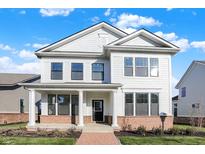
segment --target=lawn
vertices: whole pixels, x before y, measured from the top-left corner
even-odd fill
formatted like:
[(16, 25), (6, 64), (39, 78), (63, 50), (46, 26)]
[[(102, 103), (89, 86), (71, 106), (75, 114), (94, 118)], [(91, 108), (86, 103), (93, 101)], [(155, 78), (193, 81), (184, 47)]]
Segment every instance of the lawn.
[(188, 125), (183, 125), (175, 124), (174, 127), (176, 128), (183, 129), (190, 128), (194, 128), (198, 131), (200, 131), (205, 132), (205, 128), (203, 127), (196, 127)]
[(14, 129), (25, 128), (27, 124), (28, 123), (19, 123), (15, 124), (12, 124), (0, 125), (0, 129)]
[(0, 136), (0, 145), (71, 145), (75, 144), (75, 139), (73, 138), (51, 138), (39, 137), (35, 138), (31, 137), (6, 137)]
[(180, 136), (167, 136), (147, 137), (143, 137), (125, 136), (118, 137), (120, 138), (121, 144), (126, 145), (205, 145), (205, 138), (203, 137), (185, 136), (186, 137)]

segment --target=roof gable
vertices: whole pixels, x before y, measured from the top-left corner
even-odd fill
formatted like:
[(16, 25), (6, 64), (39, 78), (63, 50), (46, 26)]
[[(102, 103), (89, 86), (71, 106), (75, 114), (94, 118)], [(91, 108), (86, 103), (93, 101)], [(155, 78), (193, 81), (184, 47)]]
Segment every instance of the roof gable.
[[(47, 46), (36, 51), (36, 53), (48, 51), (54, 50), (54, 51), (58, 49), (59, 47), (59, 50), (63, 50), (64, 52), (66, 44), (69, 44), (71, 42), (72, 45), (70, 46), (73, 46), (77, 43), (73, 43), (74, 41), (80, 39), (84, 37), (85, 39), (86, 35), (88, 35), (96, 31), (101, 30), (102, 30), (107, 33), (111, 35), (113, 35), (113, 37), (116, 37), (115, 40), (123, 37), (127, 35), (127, 33), (126, 33), (121, 30), (116, 28), (109, 24), (105, 22), (101, 22), (97, 24), (87, 28), (74, 34), (67, 37)], [(111, 41), (114, 41), (114, 38), (112, 38)], [(82, 47), (81, 47), (82, 49), (84, 48)]]
[(177, 89), (179, 89), (180, 86), (190, 74), (193, 70), (194, 70), (195, 66), (199, 65), (203, 65), (205, 68), (205, 61), (193, 61), (188, 68), (180, 80), (175, 87)]
[(171, 48), (179, 50), (179, 47), (167, 41), (152, 33), (144, 29), (141, 29), (124, 37), (115, 41), (110, 43), (109, 45), (118, 45), (137, 46), (148, 46), (162, 47)]

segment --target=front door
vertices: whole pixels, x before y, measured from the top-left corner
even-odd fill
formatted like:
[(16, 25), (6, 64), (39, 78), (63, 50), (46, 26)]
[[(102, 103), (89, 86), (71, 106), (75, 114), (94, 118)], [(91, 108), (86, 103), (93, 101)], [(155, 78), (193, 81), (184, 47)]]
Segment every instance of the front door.
[(92, 103), (93, 117), (93, 121), (99, 122), (103, 122), (103, 107), (104, 109), (103, 105), (104, 107), (103, 100), (93, 100)]

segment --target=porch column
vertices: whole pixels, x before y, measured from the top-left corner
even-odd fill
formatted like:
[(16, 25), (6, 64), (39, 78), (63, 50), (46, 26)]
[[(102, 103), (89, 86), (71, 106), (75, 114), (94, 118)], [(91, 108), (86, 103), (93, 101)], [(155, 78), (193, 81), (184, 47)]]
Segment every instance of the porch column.
[(34, 89), (30, 89), (32, 90), (29, 90), (29, 126), (34, 126), (35, 124), (35, 101), (36, 103), (35, 98), (35, 93), (36, 93)]
[(112, 114), (112, 127), (118, 127), (117, 120), (117, 91), (116, 90), (112, 92), (112, 105), (113, 103), (112, 109), (113, 113)]
[(83, 92), (81, 89), (79, 92), (79, 122), (78, 126), (82, 127), (84, 125), (83, 116)]

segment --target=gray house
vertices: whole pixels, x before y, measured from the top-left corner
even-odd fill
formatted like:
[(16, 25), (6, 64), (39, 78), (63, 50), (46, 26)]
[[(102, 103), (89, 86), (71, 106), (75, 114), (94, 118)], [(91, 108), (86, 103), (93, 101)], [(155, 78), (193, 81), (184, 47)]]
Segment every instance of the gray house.
[[(30, 74), (22, 74), (4, 73), (0, 73), (0, 124), (23, 122), (29, 121), (28, 120), (28, 108), (29, 110), (28, 103), (29, 97), (28, 90), (24, 89), (25, 88), (17, 84), (20, 83), (38, 83), (40, 79), (40, 75)], [(36, 104), (37, 108), (37, 112), (39, 112), (40, 108), (40, 94), (37, 94), (36, 97), (37, 102)]]

